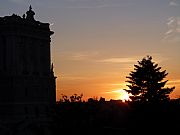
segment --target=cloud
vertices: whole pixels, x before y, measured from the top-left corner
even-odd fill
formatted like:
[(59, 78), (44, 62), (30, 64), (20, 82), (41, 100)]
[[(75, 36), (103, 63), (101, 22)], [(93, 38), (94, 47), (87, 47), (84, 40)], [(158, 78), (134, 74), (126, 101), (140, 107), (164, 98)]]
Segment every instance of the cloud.
[(64, 1), (75, 2), (85, 2), (90, 0), (66, 0)]
[(71, 60), (77, 60), (75, 61), (85, 60), (89, 58), (91, 56), (88, 54), (76, 53), (78, 54), (73, 54), (69, 57), (71, 57)]
[(170, 80), (172, 81), (168, 81), (167, 84), (168, 85), (175, 85), (176, 83), (176, 85), (180, 84), (180, 80)]
[(72, 80), (70, 81), (75, 80), (86, 80), (87, 78), (82, 76), (70, 75), (63, 75), (65, 76), (61, 76), (61, 78), (67, 80)]
[(20, 4), (20, 3), (24, 3), (26, 1), (22, 0), (9, 0), (12, 2)]
[(86, 60), (90, 60), (99, 55), (99, 52), (95, 51), (91, 51), (93, 52), (62, 52), (60, 57), (62, 57), (60, 58), (66, 60), (79, 61)]
[(167, 30), (164, 35), (163, 41), (174, 42), (180, 42), (180, 17), (171, 17), (167, 19), (167, 24), (166, 22), (167, 28)]
[(169, 3), (170, 6), (179, 6), (177, 2), (175, 0), (171, 0)]
[(177, 85), (178, 87), (180, 84), (180, 80), (176, 79), (178, 80), (169, 80), (165, 86), (166, 87), (174, 87), (175, 85), (175, 89)]
[(116, 4), (118, 5), (114, 4), (103, 4), (99, 5), (95, 8), (102, 8), (115, 7), (120, 7), (120, 5)]
[(96, 61), (98, 62), (109, 63), (133, 63), (138, 60), (134, 58), (122, 58), (116, 57), (118, 58), (111, 58), (100, 60)]
[(127, 84), (124, 82), (120, 83), (112, 83), (108, 85), (115, 86), (125, 86)]
[(65, 4), (69, 3), (67, 4), (69, 5), (62, 8), (83, 9), (95, 9), (93, 8), (97, 9), (100, 8), (98, 9), (103, 8), (113, 8), (124, 7), (131, 6), (135, 3), (134, 2), (130, 2), (128, 1), (124, 2), (116, 0), (63, 0), (68, 3)]
[(153, 57), (153, 61), (160, 63), (160, 62), (168, 60), (168, 58), (164, 57), (157, 53), (148, 53), (148, 52), (144, 55), (135, 56), (127, 57), (115, 57), (109, 58), (98, 60), (95, 62), (108, 63), (112, 63), (117, 64), (115, 63), (119, 64), (117, 63), (126, 64), (136, 64), (137, 62), (137, 61), (141, 60), (145, 57), (147, 56), (145, 55), (149, 55)]
[(98, 5), (91, 5), (87, 6), (89, 5), (79, 6), (68, 6), (64, 8), (78, 9), (96, 9), (100, 8), (98, 9), (103, 8), (111, 8), (109, 7), (113, 8), (111, 7), (117, 8), (115, 7), (120, 7), (120, 5), (112, 4), (111, 5), (107, 4), (98, 4), (100, 5), (96, 4)]
[(95, 6), (68, 6), (63, 8), (66, 8), (69, 9), (67, 8), (72, 9), (87, 9), (98, 8)]
[(104, 92), (108, 94), (111, 93), (123, 93), (121, 92), (126, 93), (126, 91), (122, 89), (118, 90), (115, 90), (106, 92)]

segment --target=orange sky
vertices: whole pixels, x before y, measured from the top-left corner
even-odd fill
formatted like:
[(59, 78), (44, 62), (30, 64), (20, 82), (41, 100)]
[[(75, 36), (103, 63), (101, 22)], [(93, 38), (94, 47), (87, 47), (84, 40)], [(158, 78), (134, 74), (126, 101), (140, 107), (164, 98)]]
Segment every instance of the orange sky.
[(120, 93), (118, 90), (126, 88), (125, 82), (129, 72), (133, 69), (133, 65), (147, 55), (151, 55), (156, 63), (169, 73), (168, 77), (169, 81), (168, 85), (176, 86), (176, 88), (170, 97), (175, 98), (180, 95), (180, 52), (180, 1), (178, 0), (41, 0), (35, 1), (13, 0), (8, 0), (6, 1), (1, 1), (0, 8), (0, 16), (11, 15), (14, 13), (22, 15), (27, 11), (30, 4), (35, 12), (35, 19), (44, 22), (50, 23), (50, 29), (56, 33), (52, 36), (51, 49), (51, 54), (55, 69), (55, 73), (57, 77), (57, 100), (59, 100), (61, 94), (70, 95), (75, 93), (79, 94), (83, 93), (86, 100), (89, 97), (104, 97), (107, 99), (120, 99)]
[[(70, 67), (70, 71), (65, 74), (59, 74), (61, 75), (55, 74), (58, 76), (57, 81), (57, 99), (59, 99), (61, 94), (71, 95), (75, 93), (79, 94), (83, 93), (84, 100), (90, 97), (104, 97), (108, 100), (113, 99), (117, 99), (122, 98), (121, 95), (123, 94), (121, 90), (127, 88), (125, 83), (126, 77), (133, 69), (133, 64), (137, 64), (137, 60), (141, 60), (144, 56), (140, 57), (135, 59), (131, 58), (127, 59), (128, 58), (116, 59), (109, 59), (105, 61), (96, 61), (88, 60), (90, 61), (84, 60), (77, 60), (77, 64), (76, 62), (68, 63), (70, 64), (66, 67)], [(172, 70), (170, 74), (168, 67), (172, 67), (165, 64), (163, 66), (163, 61), (160, 60), (164, 58), (159, 58), (159, 60), (156, 60), (159, 56), (154, 55), (157, 56), (154, 58), (157, 62), (162, 68), (164, 70), (166, 69), (169, 74), (167, 79), (169, 79), (169, 82), (167, 84), (168, 87), (175, 86), (177, 86), (176, 87), (175, 91), (171, 94), (171, 98), (175, 98), (178, 97), (180, 86), (180, 80), (176, 79), (179, 75), (176, 69)], [(128, 62), (124, 64), (124, 60), (128, 61)], [(87, 63), (90, 62), (89, 64)], [(71, 70), (72, 67), (72, 72)], [(77, 71), (79, 72), (74, 72)]]
[(85, 99), (89, 97), (105, 97), (107, 100), (112, 99), (119, 99), (121, 95), (119, 90), (126, 88), (126, 83), (125, 85), (126, 78), (137, 62), (147, 55), (151, 55), (156, 63), (169, 73), (168, 78), (168, 86), (176, 86), (175, 90), (171, 95), (172, 98), (177, 98), (180, 94), (180, 60), (179, 62), (180, 54), (179, 52), (180, 48), (180, 32), (179, 1), (166, 1), (162, 0), (158, 1), (154, 0), (150, 2), (143, 2), (139, 0), (118, 1), (112, 0), (112, 2), (105, 2), (106, 7), (97, 6), (98, 3), (88, 0), (85, 2), (75, 1), (76, 5), (70, 8), (60, 9), (60, 13), (58, 22), (54, 22), (54, 24), (51, 28), (55, 31), (55, 35), (52, 38), (52, 59), (55, 65), (55, 72), (57, 76), (57, 101), (60, 97), (61, 94), (71, 95), (75, 93), (79, 94), (83, 93)]

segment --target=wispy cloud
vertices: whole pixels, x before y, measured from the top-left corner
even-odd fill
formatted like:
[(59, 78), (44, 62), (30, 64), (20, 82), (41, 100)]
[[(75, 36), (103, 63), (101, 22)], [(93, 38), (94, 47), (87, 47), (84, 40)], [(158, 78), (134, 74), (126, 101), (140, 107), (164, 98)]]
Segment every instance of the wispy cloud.
[(172, 6), (178, 6), (178, 4), (176, 0), (170, 0), (169, 5)]
[(127, 64), (131, 64), (138, 63), (136, 62), (140, 60), (145, 57), (147, 57), (145, 56), (148, 55), (149, 55), (153, 57), (153, 61), (158, 62), (158, 63), (169, 59), (162, 56), (160, 54), (154, 53), (152, 53), (148, 54), (148, 53), (145, 55), (140, 56), (142, 55), (137, 56), (127, 57), (117, 57), (107, 58), (95, 61), (97, 62), (106, 63), (112, 63), (117, 64), (115, 63), (119, 64), (118, 63)]
[(99, 60), (96, 62), (110, 63), (133, 63), (137, 61), (137, 59), (135, 58), (124, 58), (119, 57), (115, 58), (110, 58)]
[(180, 84), (180, 80), (170, 80), (172, 81), (168, 81), (167, 84), (168, 85), (176, 85), (174, 84), (178, 85), (177, 84), (179, 85)]
[(110, 8), (114, 7), (113, 8), (132, 6), (135, 2), (126, 1), (124, 2), (116, 0), (63, 0), (66, 1), (68, 4), (69, 5), (64, 7), (64, 8), (68, 8), (81, 9), (90, 9), (97, 8), (95, 9), (100, 8)]
[(75, 53), (77, 54), (73, 54), (69, 57), (72, 57), (69, 59), (77, 61), (81, 60), (85, 60), (89, 58), (90, 57), (92, 56), (89, 54), (87, 54), (83, 53), (85, 54), (81, 53)]
[[(169, 17), (167, 20), (167, 24), (166, 22), (167, 28), (167, 30), (164, 34), (163, 41), (172, 42), (180, 42), (180, 16), (171, 16), (173, 17)], [(169, 5), (173, 7), (171, 8), (178, 7), (179, 7), (179, 5), (177, 1), (178, 0), (170, 0)]]
[(91, 51), (93, 52), (65, 52), (61, 53), (61, 56), (60, 57), (65, 60), (79, 61), (86, 60), (90, 60), (99, 55), (99, 52), (95, 51)]
[(65, 0), (63, 1), (75, 2), (79, 2), (90, 1), (88, 0)]
[(77, 9), (93, 9), (102, 8), (115, 7), (120, 7), (117, 5), (110, 5), (105, 4), (101, 5), (89, 6), (68, 6), (64, 8)]
[(108, 94), (111, 93), (119, 93), (124, 92), (122, 93), (127, 92), (121, 89), (119, 90), (115, 90), (106, 92), (104, 92)]
[(65, 80), (72, 80), (70, 81), (75, 80), (86, 80), (87, 78), (87, 77), (76, 75), (66, 74), (60, 77)]
[(168, 17), (167, 24), (167, 30), (164, 35), (164, 40), (163, 38), (164, 41), (173, 42), (179, 42), (180, 40), (180, 17), (170, 17), (169, 19)]
[(123, 82), (124, 83), (112, 83), (108, 85), (115, 86), (125, 86), (127, 84)]
[(8, 0), (14, 3), (19, 3), (17, 4), (23, 3), (26, 1), (24, 0)]

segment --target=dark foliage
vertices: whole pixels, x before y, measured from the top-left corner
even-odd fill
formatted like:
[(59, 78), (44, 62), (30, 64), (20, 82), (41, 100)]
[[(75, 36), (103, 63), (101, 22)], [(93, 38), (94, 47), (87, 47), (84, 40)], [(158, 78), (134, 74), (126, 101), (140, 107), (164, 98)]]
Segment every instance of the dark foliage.
[(60, 102), (55, 106), (55, 110), (56, 114), (54, 117), (54, 123), (56, 123), (56, 127), (55, 130), (57, 133), (61, 132), (68, 134), (74, 134), (78, 133), (80, 135), (97, 135), (101, 134), (108, 135), (130, 135), (137, 134), (144, 135), (155, 134), (153, 135), (160, 134), (164, 134), (168, 133), (171, 134), (175, 134), (179, 129), (180, 123), (179, 125), (180, 117), (179, 115), (180, 111), (180, 104), (179, 99), (170, 100), (169, 102), (165, 102), (157, 104), (153, 104), (137, 102), (124, 102), (116, 100), (106, 101), (97, 101), (92, 99), (86, 102)]
[(121, 101), (104, 101), (102, 97), (101, 100), (97, 101), (92, 99), (86, 102), (58, 102), (55, 108), (56, 115), (54, 118), (54, 120), (57, 125), (57, 130), (61, 130), (61, 132), (65, 132), (70, 134), (74, 134), (71, 132), (75, 131), (79, 133), (77, 134), (82, 134), (84, 135), (84, 130), (86, 135), (91, 134), (91, 135), (102, 134), (102, 133), (106, 134), (105, 131), (114, 130), (114, 129), (121, 130), (119, 129), (125, 130), (125, 128), (127, 124), (128, 115), (128, 111), (130, 110), (128, 103), (124, 103)]

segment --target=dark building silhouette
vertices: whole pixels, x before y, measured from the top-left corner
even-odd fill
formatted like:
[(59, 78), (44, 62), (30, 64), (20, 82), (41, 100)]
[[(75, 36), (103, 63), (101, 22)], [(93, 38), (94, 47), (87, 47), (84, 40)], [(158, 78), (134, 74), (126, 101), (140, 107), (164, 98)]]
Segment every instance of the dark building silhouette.
[(50, 44), (51, 40), (50, 37), (53, 33), (49, 27), (49, 23), (43, 23), (35, 20), (34, 17), (35, 13), (30, 6), (29, 11), (21, 17), (14, 14), (11, 16), (0, 17), (0, 122), (19, 121), (23, 120), (23, 119), (40, 117), (46, 114), (47, 109), (50, 105), (55, 104), (56, 100), (56, 95), (55, 78), (53, 71), (53, 63), (51, 66), (50, 49)]

